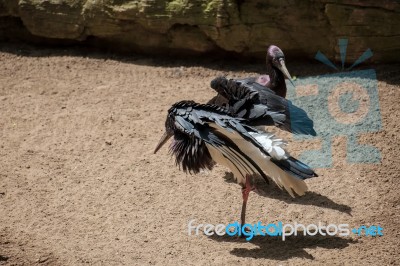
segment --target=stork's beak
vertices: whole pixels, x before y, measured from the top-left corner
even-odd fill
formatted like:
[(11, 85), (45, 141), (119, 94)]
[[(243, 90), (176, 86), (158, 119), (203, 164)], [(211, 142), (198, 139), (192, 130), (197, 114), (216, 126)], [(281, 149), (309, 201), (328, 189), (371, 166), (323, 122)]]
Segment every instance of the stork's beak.
[(280, 65), (279, 68), (287, 79), (289, 79), (289, 80), (294, 87), (295, 87), (294, 83), (290, 74), (289, 73), (289, 72), (286, 67), (284, 59), (283, 58), (278, 61), (280, 61)]
[(170, 134), (167, 132), (165, 132), (161, 138), (154, 151), (154, 155), (169, 139), (170, 138), (172, 137), (172, 134)]

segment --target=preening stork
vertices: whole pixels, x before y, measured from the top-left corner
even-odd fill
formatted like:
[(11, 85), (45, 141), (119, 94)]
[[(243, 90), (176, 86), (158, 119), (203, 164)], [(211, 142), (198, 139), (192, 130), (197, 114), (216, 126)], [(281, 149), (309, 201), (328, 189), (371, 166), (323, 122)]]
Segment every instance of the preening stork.
[(241, 224), (245, 224), (246, 205), (250, 191), (254, 189), (252, 179), (260, 176), (268, 183), (268, 176), (282, 189), (286, 190), (292, 197), (303, 195), (308, 190), (304, 179), (318, 176), (311, 168), (289, 155), (284, 148), (285, 142), (271, 134), (247, 125), (245, 119), (233, 117), (227, 109), (213, 105), (196, 103), (192, 101), (182, 101), (174, 104), (169, 110), (165, 124), (166, 131), (160, 140), (154, 152), (155, 153), (167, 142), (169, 138), (174, 137), (169, 151), (176, 157), (176, 164), (186, 172), (195, 174), (204, 169), (211, 170), (216, 163), (224, 165), (232, 171), (237, 181), (242, 187), (242, 194), (243, 200), (241, 216)]
[(304, 110), (292, 104), (292, 102), (276, 94), (271, 89), (267, 88), (255, 81), (248, 79), (235, 80), (224, 77), (218, 77), (211, 81), (211, 87), (220, 95), (227, 100), (226, 108), (227, 108), (238, 117), (246, 119), (248, 124), (254, 126), (276, 126), (282, 129), (295, 134), (300, 134), (316, 136), (313, 122)]

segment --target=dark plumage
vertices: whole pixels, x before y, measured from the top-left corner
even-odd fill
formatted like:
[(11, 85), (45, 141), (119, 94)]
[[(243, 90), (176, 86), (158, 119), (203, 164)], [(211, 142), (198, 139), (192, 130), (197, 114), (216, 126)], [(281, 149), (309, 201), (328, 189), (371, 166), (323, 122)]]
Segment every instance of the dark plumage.
[(298, 134), (302, 134), (315, 136), (316, 133), (313, 127), (313, 122), (304, 110), (294, 105), (288, 100), (275, 94), (272, 90), (261, 85), (252, 79), (244, 79), (240, 80), (228, 79), (225, 77), (218, 77), (211, 81), (211, 86), (219, 95), (227, 100), (227, 108), (238, 117), (246, 119), (248, 124), (254, 126), (269, 126), (274, 125), (284, 130)]
[(281, 188), (285, 188), (291, 196), (302, 195), (306, 192), (307, 187), (303, 180), (312, 177), (317, 176), (311, 168), (292, 157), (283, 149), (285, 143), (281, 140), (275, 138), (272, 134), (258, 130), (246, 124), (246, 119), (232, 117), (228, 110), (214, 105), (198, 104), (192, 101), (182, 101), (173, 105), (169, 110), (165, 124), (166, 130), (155, 150), (155, 154), (172, 135), (174, 139), (170, 147), (170, 151), (176, 158), (176, 162), (184, 171), (196, 173), (203, 169), (211, 169), (215, 163), (222, 164), (230, 168), (238, 182), (243, 188), (242, 225), (245, 221), (245, 212), (248, 195), (252, 189), (251, 178), (261, 176), (268, 182), (267, 175)]
[[(281, 97), (285, 98), (287, 93), (287, 89), (285, 81), (285, 78), (289, 79), (292, 84), (294, 85), (290, 74), (286, 67), (285, 61), (285, 57), (281, 49), (275, 45), (271, 45), (267, 48), (266, 63), (267, 69), (265, 75), (261, 75), (257, 77), (250, 77), (243, 80), (244, 81), (253, 82), (257, 83), (261, 85), (265, 88), (269, 88), (271, 90), (276, 94)], [(219, 106), (223, 106), (227, 104), (228, 100), (219, 94), (214, 97), (207, 103), (211, 104), (215, 104)]]
[(293, 83), (285, 64), (285, 58), (281, 49), (274, 45), (270, 45), (267, 50), (267, 75), (262, 75), (258, 77), (253, 77), (237, 80), (232, 79), (228, 80), (224, 77), (218, 77), (211, 82), (211, 86), (218, 94), (207, 103), (213, 104), (227, 108), (238, 117), (247, 119), (250, 125), (257, 126), (265, 126), (274, 125), (284, 130), (298, 134), (302, 134), (316, 136), (312, 121), (304, 110), (292, 104), (292, 102), (285, 99), (287, 91), (285, 77)]

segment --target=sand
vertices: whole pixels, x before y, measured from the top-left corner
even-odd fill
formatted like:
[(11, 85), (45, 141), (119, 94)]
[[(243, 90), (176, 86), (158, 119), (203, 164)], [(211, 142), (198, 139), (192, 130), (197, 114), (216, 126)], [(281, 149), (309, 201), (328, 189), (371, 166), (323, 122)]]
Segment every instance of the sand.
[[(142, 265), (147, 264), (170, 265), (210, 264), (251, 265), (379, 265), (399, 264), (400, 255), (399, 220), (399, 131), (400, 65), (373, 65), (378, 74), (378, 85), (382, 123), (380, 132), (362, 134), (359, 141), (372, 144), (380, 150), (383, 160), (378, 164), (350, 164), (346, 162), (346, 137), (335, 137), (333, 143), (333, 168), (316, 169), (320, 177), (307, 180), (310, 191), (304, 197), (294, 199), (273, 184), (258, 183), (259, 193), (250, 193), (246, 220), (251, 223), (263, 222), (340, 223), (354, 225), (381, 225), (385, 235), (378, 237), (337, 236), (289, 237), (285, 242), (276, 237), (256, 237), (249, 242), (242, 238), (223, 236), (187, 235), (188, 220), (196, 219), (195, 223), (227, 224), (240, 218), (241, 196), (240, 187), (233, 182), (226, 168), (218, 166), (212, 171), (190, 176), (179, 170), (165, 147), (155, 156), (153, 150), (164, 129), (165, 113), (173, 103), (187, 98), (204, 103), (215, 94), (209, 87), (210, 80), (219, 74), (227, 74), (231, 77), (245, 77), (264, 70), (263, 65), (228, 61), (160, 59), (140, 56), (118, 56), (77, 48), (43, 48), (3, 43), (0, 48), (0, 265)], [(330, 72), (318, 63), (288, 62), (287, 66), (293, 75), (304, 76)], [(311, 143), (293, 140), (290, 134), (274, 129), (276, 133), (289, 141), (289, 151), (296, 156)]]

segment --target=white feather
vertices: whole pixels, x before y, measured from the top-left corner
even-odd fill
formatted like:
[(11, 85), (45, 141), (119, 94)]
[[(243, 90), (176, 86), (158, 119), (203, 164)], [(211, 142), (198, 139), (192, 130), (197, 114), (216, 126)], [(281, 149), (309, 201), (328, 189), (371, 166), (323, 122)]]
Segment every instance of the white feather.
[(263, 133), (249, 132), (250, 135), (258, 141), (271, 156), (275, 159), (279, 160), (286, 159), (288, 158), (288, 154), (285, 150), (283, 146), (287, 145), (286, 144), (282, 139), (275, 138), (273, 134), (267, 132)]
[(246, 180), (246, 175), (250, 175), (257, 174), (258, 172), (247, 159), (239, 154), (234, 150), (228, 147), (215, 147), (211, 145), (206, 143), (208, 149), (213, 160), (219, 164), (223, 165), (229, 168), (233, 173), (236, 180), (240, 185), (245, 186)]
[[(230, 131), (225, 128), (213, 123), (209, 123), (209, 125), (225, 136), (233, 141), (239, 148), (243, 152), (261, 168), (281, 189), (285, 188), (290, 195), (294, 197), (293, 191), (300, 196), (305, 194), (308, 189), (305, 182), (291, 175), (284, 171), (271, 161), (271, 157), (268, 156), (252, 143), (242, 137), (238, 132)], [(279, 158), (286, 159), (288, 155), (286, 151), (282, 147), (286, 144), (280, 139), (275, 139), (273, 134), (267, 133), (249, 133), (253, 136), (256, 141), (260, 143), (269, 154), (274, 158), (279, 160)], [(225, 165), (229, 167), (235, 175), (237, 175), (231, 165), (228, 165), (225, 161)], [(244, 176), (240, 175), (236, 178), (243, 180)]]

